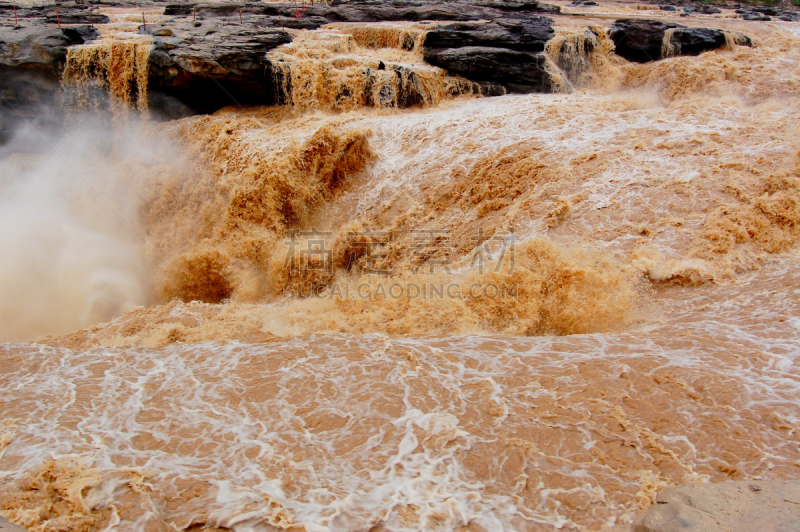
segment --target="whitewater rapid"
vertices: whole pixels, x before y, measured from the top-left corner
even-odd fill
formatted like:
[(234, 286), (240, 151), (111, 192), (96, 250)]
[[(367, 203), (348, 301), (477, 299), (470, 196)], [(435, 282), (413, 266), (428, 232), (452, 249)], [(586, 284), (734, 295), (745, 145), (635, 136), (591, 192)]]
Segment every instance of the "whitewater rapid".
[[(628, 521), (666, 485), (739, 479), (796, 478), (799, 472), (800, 310), (797, 240), (800, 236), (800, 83), (799, 36), (777, 24), (747, 25), (758, 44), (643, 64), (627, 64), (609, 54), (605, 35), (569, 94), (487, 97), (438, 93), (447, 81), (440, 71), (430, 74), (431, 100), (417, 109), (366, 109), (351, 101), (333, 113), (321, 73), (310, 106), (223, 109), (211, 115), (143, 125), (121, 111), (102, 125), (85, 120), (60, 155), (77, 177), (31, 153), (5, 158), (0, 167), (0, 207), (1, 323), (8, 328), (0, 353), (0, 513), (32, 530), (436, 531), (594, 530)], [(280, 52), (306, 62), (292, 74), (327, 72), (337, 53), (372, 61), (368, 47), (383, 45), (381, 55), (417, 62), (416, 51), (398, 51), (398, 36), (420, 37), (411, 26), (368, 31), (347, 27), (327, 29), (315, 63), (311, 36)], [(384, 275), (349, 269), (350, 250), (373, 232), (392, 236), (376, 245)], [(439, 284), (459, 287), (439, 298), (376, 297), (379, 285)], [(331, 268), (292, 269), (295, 228), (300, 250), (331, 250)], [(113, 53), (102, 43), (72, 55), (74, 80), (83, 81), (80, 67)], [(126, 92), (141, 71), (134, 60), (120, 76), (120, 98), (136, 105), (142, 93)], [(469, 292), (471, 285), (514, 285), (514, 296), (504, 299)], [(491, 269), (476, 269), (476, 234), (489, 238)], [(50, 250), (43, 273), (26, 266), (32, 248)], [(442, 238), (421, 253), (417, 231), (434, 230)], [(298, 286), (323, 287), (319, 297), (295, 298)], [(138, 57), (144, 43), (118, 47), (120, 57)], [(513, 259), (499, 248), (511, 233), (518, 239)], [(49, 311), (40, 321), (19, 318), (35, 314), (45, 300)], [(332, 286), (352, 286), (345, 298), (333, 295)], [(356, 297), (358, 286), (367, 286), (370, 297)]]

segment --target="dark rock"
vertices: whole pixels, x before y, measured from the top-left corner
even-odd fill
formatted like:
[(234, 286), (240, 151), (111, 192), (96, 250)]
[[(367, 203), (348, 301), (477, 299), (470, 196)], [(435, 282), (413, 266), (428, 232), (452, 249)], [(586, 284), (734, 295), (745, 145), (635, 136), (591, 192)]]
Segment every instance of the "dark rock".
[(489, 82), (498, 84), (513, 92), (550, 92), (552, 88), (551, 75), (544, 70), (545, 58), (541, 53), (547, 43), (554, 35), (552, 20), (541, 16), (526, 16), (519, 19), (500, 18), (492, 22), (460, 22), (442, 25), (426, 34), (423, 49), (423, 57), (429, 63), (476, 82)]
[(165, 7), (165, 15), (178, 16), (196, 16), (200, 18), (238, 17), (239, 8), (243, 14), (271, 18), (276, 27), (281, 20), (286, 26), (291, 18), (297, 21), (308, 19), (319, 25), (331, 22), (426, 21), (452, 21), (493, 20), (506, 17), (515, 18), (533, 13), (560, 13), (559, 7), (532, 0), (498, 0), (480, 1), (457, 0), (446, 2), (418, 1), (408, 0), (389, 3), (380, 1), (367, 0), (349, 2), (331, 6), (319, 5), (307, 6), (300, 13), (292, 3), (277, 3), (273, 4), (253, 3), (243, 4), (231, 3), (199, 4), (195, 6), (184, 4), (171, 4)]
[(706, 51), (720, 48), (726, 45), (725, 33), (720, 30), (716, 30), (704, 28), (681, 28), (675, 30), (671, 37), (670, 42), (674, 49), (674, 55), (698, 55)]
[(488, 47), (503, 48), (520, 51), (539, 52), (544, 50), (546, 44), (554, 35), (553, 24), (552, 20), (544, 17), (529, 17), (522, 20), (500, 19), (491, 23), (465, 22), (443, 25), (434, 30), (427, 33), (425, 38), (424, 47), (428, 49), (469, 47)]
[[(656, 60), (663, 58), (663, 45), (666, 32), (670, 29), (674, 30), (669, 42), (672, 48), (672, 55), (697, 55), (706, 51), (722, 48), (727, 44), (724, 32), (720, 30), (701, 28), (688, 28), (679, 24), (650, 20), (627, 19), (616, 21), (611, 28), (610, 35), (616, 46), (616, 53), (628, 60), (641, 63)], [(752, 41), (749, 37), (742, 35), (736, 37), (736, 44), (752, 46)]]
[(676, 11), (676, 9), (674, 6), (668, 5), (661, 5), (660, 8), (661, 10), (666, 11)]
[(688, 6), (683, 8), (685, 13), (715, 14), (721, 13), (721, 9), (714, 6), (703, 4), (693, 6)]
[(742, 19), (750, 21), (770, 21), (772, 17), (750, 10), (739, 9), (735, 11), (740, 15)]
[(424, 55), (427, 62), (474, 81), (493, 82), (501, 85), (513, 92), (527, 93), (536, 92), (553, 92), (553, 80), (545, 68), (546, 58), (543, 53), (532, 53), (500, 48), (482, 47), (463, 47), (440, 50), (425, 50)]
[(697, 13), (708, 14), (717, 14), (723, 12), (720, 8), (710, 5), (705, 4), (701, 4), (696, 6), (695, 10)]
[(74, 26), (64, 27), (62, 30), (64, 35), (69, 41), (69, 45), (83, 44), (95, 40), (100, 36), (100, 32), (96, 27), (87, 25), (82, 25), (80, 26)]
[(770, 16), (777, 16), (781, 13), (778, 8), (767, 6), (754, 6), (751, 10), (760, 13)]
[(661, 59), (664, 35), (668, 29), (685, 27), (675, 23), (666, 23), (654, 20), (622, 19), (614, 22), (609, 33), (610, 38), (614, 41), (617, 54), (630, 61), (642, 63)]
[(264, 30), (241, 25), (214, 21), (198, 27), (190, 21), (171, 23), (169, 28), (152, 24), (139, 30), (153, 35), (153, 47), (150, 55), (149, 84), (151, 103), (157, 106), (161, 94), (171, 96), (197, 112), (211, 112), (228, 105), (275, 104), (275, 92), (272, 82), (272, 65), (266, 54), (271, 50), (292, 40), (289, 34), (277, 29)]
[(0, 28), (0, 65), (11, 67), (19, 67), (25, 69), (40, 69), (59, 74), (63, 69), (65, 64), (67, 47), (74, 42), (60, 29), (40, 26), (23, 26), (15, 28)]

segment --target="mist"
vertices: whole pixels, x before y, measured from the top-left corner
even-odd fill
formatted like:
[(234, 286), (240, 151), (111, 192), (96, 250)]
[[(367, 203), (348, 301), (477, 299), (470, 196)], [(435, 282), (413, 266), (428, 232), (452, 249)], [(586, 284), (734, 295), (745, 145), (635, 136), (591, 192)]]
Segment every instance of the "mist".
[(72, 116), (66, 124), (24, 122), (10, 136), (9, 142), (0, 148), (0, 342), (24, 342), (46, 335), (68, 332), (110, 320), (139, 305), (147, 304), (151, 296), (144, 259), (147, 244), (141, 233), (138, 220), (138, 200), (153, 169), (169, 163), (171, 147), (161, 139), (156, 140), (146, 124), (95, 114)]

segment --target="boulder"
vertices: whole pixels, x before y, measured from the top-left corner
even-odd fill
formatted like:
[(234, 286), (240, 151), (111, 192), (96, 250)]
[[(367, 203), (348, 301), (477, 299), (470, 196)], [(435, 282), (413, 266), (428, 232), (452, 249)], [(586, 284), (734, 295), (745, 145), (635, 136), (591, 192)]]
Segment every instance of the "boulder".
[(552, 92), (553, 82), (550, 74), (545, 68), (546, 58), (542, 53), (548, 41), (554, 37), (553, 21), (547, 17), (529, 15), (518, 19), (501, 18), (491, 22), (459, 22), (441, 25), (426, 34), (423, 49), (423, 58), (429, 63), (476, 82), (487, 82), (501, 85), (509, 92)]
[(60, 76), (66, 63), (67, 48), (71, 45), (87, 42), (97, 37), (99, 33), (96, 29), (88, 26), (73, 26), (62, 29), (37, 24), (28, 26), (0, 26), (0, 144), (7, 142), (12, 132), (20, 122), (43, 117), (43, 109), (48, 109), (48, 118), (58, 121), (58, 116), (50, 116), (58, 106), (60, 95)]
[[(668, 43), (671, 50), (668, 56), (697, 55), (706, 51), (722, 48), (727, 45), (725, 33), (720, 30), (704, 28), (691, 28), (675, 23), (667, 23), (654, 20), (622, 19), (614, 22), (609, 33), (610, 37), (615, 43), (617, 54), (630, 61), (642, 63), (663, 59), (665, 39), (668, 30), (673, 30)], [(752, 40), (744, 35), (737, 35), (735, 39), (736, 44), (752, 46)]]
[(552, 92), (554, 87), (552, 77), (545, 67), (547, 59), (543, 53), (533, 53), (500, 48), (473, 46), (434, 50), (424, 49), (424, 57), (427, 62), (474, 81), (489, 82), (501, 85), (513, 92), (525, 93), (538, 92)]
[(721, 13), (721, 9), (714, 6), (704, 4), (700, 4), (695, 6), (690, 6), (684, 7), (684, 12), (693, 14), (697, 13), (702, 14), (716, 14)]
[(520, 51), (537, 52), (543, 51), (548, 41), (554, 37), (553, 22), (550, 18), (531, 16), (520, 20), (508, 19), (499, 19), (491, 23), (473, 22), (464, 22), (442, 25), (426, 34), (424, 43), (424, 47), (428, 49), (471, 47), (488, 47), (501, 48)]
[(630, 61), (641, 63), (658, 60), (662, 58), (662, 46), (665, 33), (669, 29), (686, 27), (676, 23), (667, 23), (655, 20), (623, 19), (614, 22), (609, 33), (610, 38), (614, 41), (617, 54)]
[(726, 46), (726, 39), (724, 31), (704, 28), (681, 28), (675, 30), (671, 36), (670, 43), (674, 50), (674, 55), (698, 55), (706, 51), (720, 48)]
[(445, 2), (440, 2), (413, 0), (396, 0), (392, 3), (376, 0), (348, 1), (331, 7), (321, 4), (305, 7), (300, 14), (293, 3), (239, 3), (187, 4), (170, 4), (165, 7), (165, 15), (188, 16), (196, 15), (200, 18), (238, 17), (239, 9), (245, 15), (251, 15), (273, 19), (277, 23), (291, 19), (310, 19), (324, 24), (330, 22), (427, 21), (450, 21), (493, 20), (506, 17), (514, 18), (535, 13), (560, 13), (560, 7), (531, 0), (456, 0)]
[(749, 10), (739, 9), (735, 11), (740, 15), (742, 19), (750, 21), (770, 21), (771, 17), (764, 14)]
[(165, 104), (164, 95), (175, 98), (196, 112), (211, 112), (227, 105), (276, 104), (271, 63), (266, 53), (282, 44), (291, 42), (290, 34), (278, 29), (262, 29), (225, 21), (205, 21), (199, 22), (183, 21), (172, 23), (168, 26), (150, 25), (139, 30), (153, 36), (153, 47), (150, 54), (149, 77), (148, 81), (151, 104), (154, 109), (170, 115), (170, 110), (163, 108)]

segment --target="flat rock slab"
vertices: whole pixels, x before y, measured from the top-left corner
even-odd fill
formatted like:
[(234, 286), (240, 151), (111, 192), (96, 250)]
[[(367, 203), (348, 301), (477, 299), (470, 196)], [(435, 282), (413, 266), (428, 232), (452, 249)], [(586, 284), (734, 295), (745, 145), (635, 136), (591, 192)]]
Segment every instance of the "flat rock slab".
[(23, 532), (26, 530), (18, 526), (10, 523), (0, 515), (0, 532)]
[(629, 528), (615, 527), (603, 532), (622, 532), (628, 530), (634, 532), (800, 532), (800, 480), (776, 480), (772, 481), (756, 481), (726, 482), (715, 484), (686, 484), (665, 489), (656, 496), (656, 503), (640, 513)]

